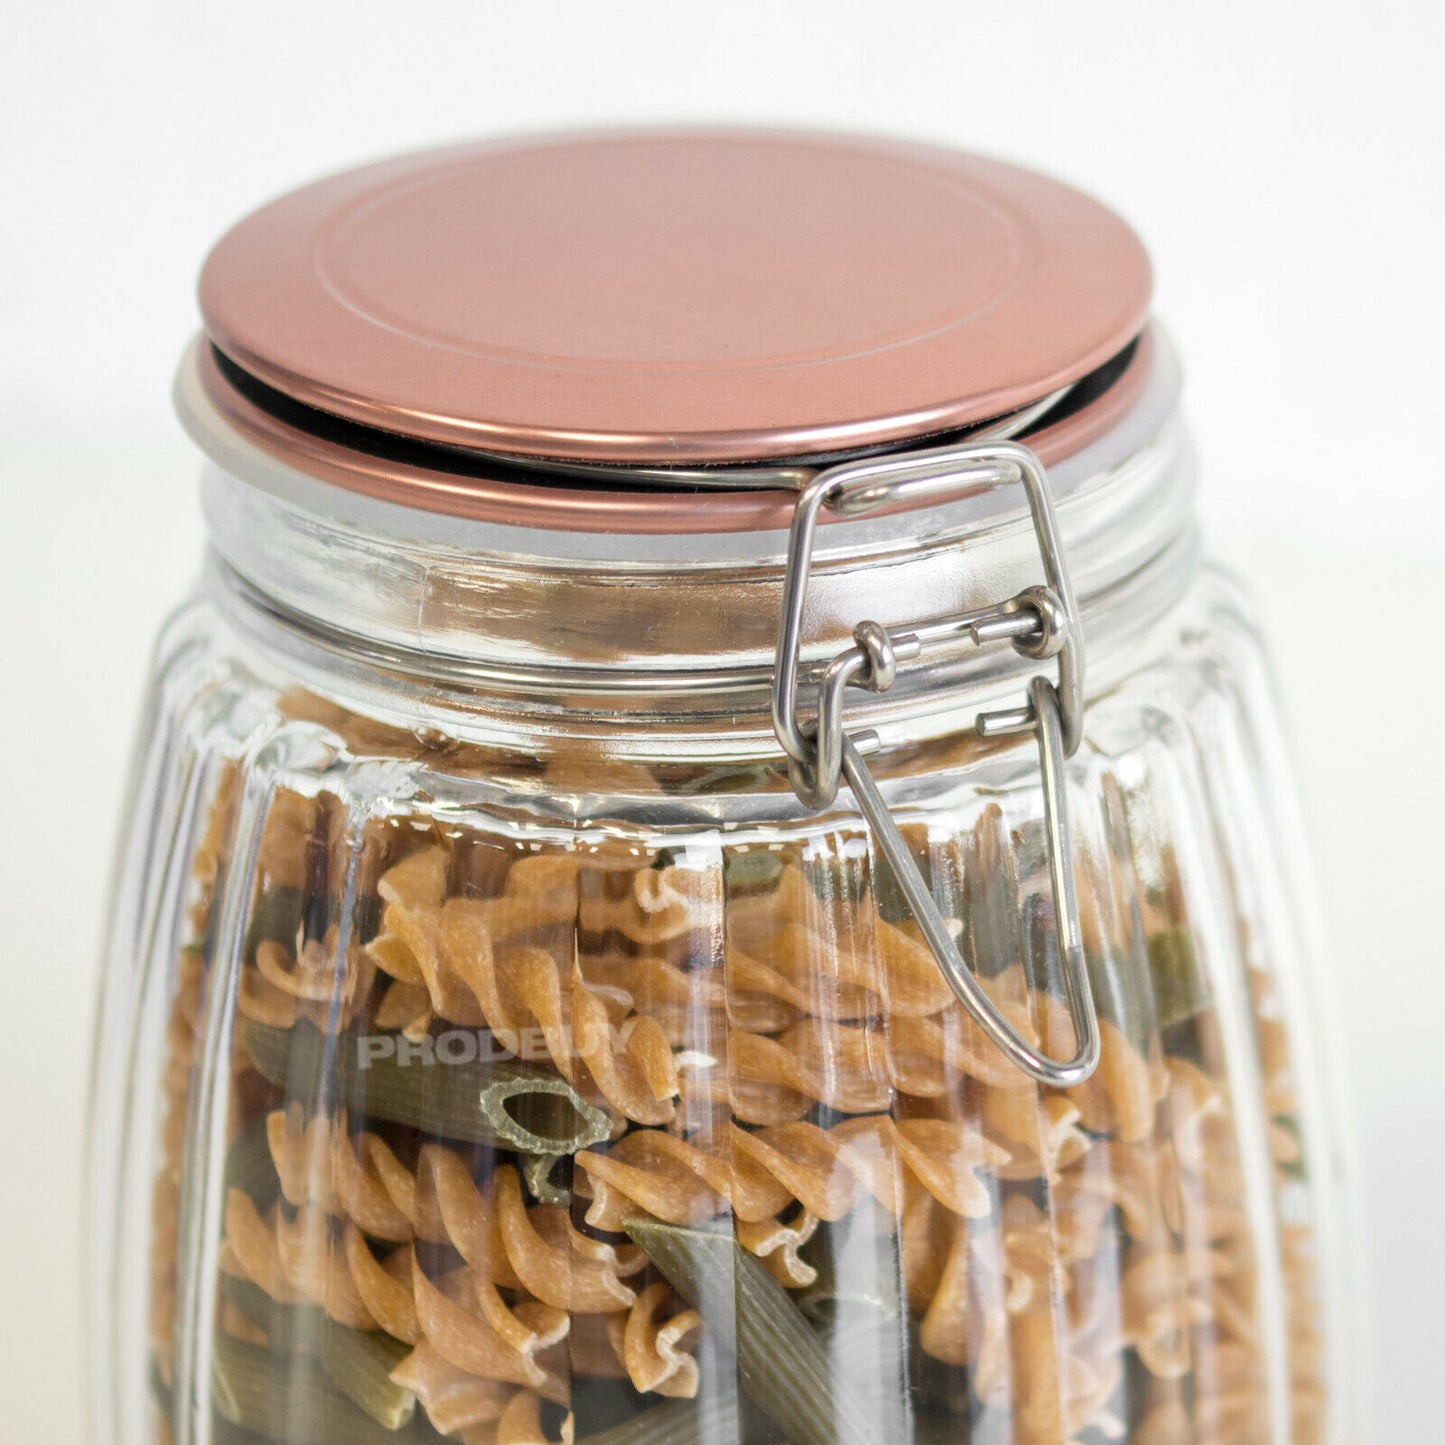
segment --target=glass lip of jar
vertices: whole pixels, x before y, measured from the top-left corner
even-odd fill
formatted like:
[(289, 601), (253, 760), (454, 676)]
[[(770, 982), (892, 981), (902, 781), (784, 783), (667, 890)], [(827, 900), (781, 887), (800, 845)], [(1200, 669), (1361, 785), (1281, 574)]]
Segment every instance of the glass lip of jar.
[[(420, 511), (344, 490), (278, 461), (214, 419), (202, 485), (212, 550), (203, 584), (218, 608), (263, 648), (327, 672), (348, 668), (353, 679), (421, 679), (453, 693), (535, 700), (554, 714), (596, 707), (620, 717), (711, 715), (729, 707), (751, 716), (772, 675), (788, 532), (627, 534), (523, 528)], [(1116, 427), (1050, 469), (1061, 532), (1093, 661), (1119, 637), (1134, 635), (1185, 591), (1196, 560), (1191, 453), (1178, 415), (1179, 367), (1161, 333), (1145, 387)], [(1037, 543), (1019, 488), (904, 513), (838, 521), (819, 530), (805, 635), (804, 665), (834, 657), (864, 618), (895, 628), (1000, 600), (1042, 580)], [(1036, 666), (1008, 649), (961, 649), (905, 670), (888, 696), (863, 698), (857, 711), (894, 715), (931, 709), (921, 694), (1019, 674)]]

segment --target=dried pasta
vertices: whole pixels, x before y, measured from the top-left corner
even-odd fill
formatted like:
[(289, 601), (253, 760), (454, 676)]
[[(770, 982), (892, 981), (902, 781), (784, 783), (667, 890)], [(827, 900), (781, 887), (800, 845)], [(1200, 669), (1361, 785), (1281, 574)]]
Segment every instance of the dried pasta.
[[(663, 1445), (776, 1436), (822, 1445), (886, 1435), (912, 1445), (1007, 1411), (1016, 1441), (1254, 1439), (1263, 1416), (1258, 1271), (1232, 1099), (1207, 991), (1197, 984), (1177, 877), (1152, 890), (1127, 879), (1079, 889), (1091, 956), (1155, 958), (1169, 1019), (1145, 1025), (1106, 1013), (1100, 1069), (1077, 1089), (1041, 1090), (1007, 1062), (957, 1004), (915, 927), (871, 873), (788, 849), (739, 850), (719, 864), (619, 845), (528, 848), (466, 829), (401, 818), (368, 824), (357, 927), (345, 930), (317, 881), (346, 846), (331, 802), (281, 790), (261, 834), (261, 886), (241, 971), (222, 1226), (217, 1409), (222, 1420), (275, 1439), (274, 1395), (323, 1418), (338, 1398), (400, 1442), (452, 1438), (470, 1445)], [(947, 901), (962, 947), (990, 949), (982, 987), (1027, 1040), (1058, 1053), (1070, 1042), (1065, 1003), (1026, 960), (1021, 849), (989, 806), (970, 830), (941, 846), (965, 882)], [(181, 956), (170, 1024), (154, 1235), (152, 1345), (161, 1387), (171, 1379), (181, 1154), (205, 963), (197, 946)], [(1301, 1441), (1320, 1428), (1319, 1331), (1297, 1304), (1315, 1291), (1312, 1231), (1303, 1223), (1281, 1233), (1290, 1311), (1291, 1406)], [(1288, 1048), (1264, 979), (1253, 985), (1271, 1164), (1282, 1182), (1302, 1163)], [(203, 937), (234, 798), (223, 793), (198, 853), (195, 929)], [(324, 1342), (337, 1334), (371, 1364), (362, 1382), (326, 1373)], [(292, 1342), (308, 1360), (295, 1392), (278, 1360)]]
[(639, 1392), (689, 1399), (697, 1394), (699, 1376), (697, 1361), (687, 1348), (703, 1330), (702, 1316), (694, 1309), (678, 1308), (671, 1285), (659, 1280), (645, 1288), (624, 1315), (612, 1317), (612, 1343), (632, 1383)]
[(638, 1131), (627, 1135), (606, 1153), (589, 1151), (578, 1156), (578, 1165), (590, 1181), (593, 1198), (587, 1221), (602, 1230), (616, 1230), (638, 1209), (673, 1224), (692, 1224), (729, 1211), (744, 1225), (770, 1220), (796, 1205), (821, 1220), (840, 1219), (864, 1193), (895, 1215), (902, 1212), (905, 1182), (913, 1179), (954, 1213), (979, 1216), (989, 1213), (991, 1198), (975, 1172), (1006, 1162), (1007, 1152), (942, 1120), (918, 1119), (900, 1121), (877, 1114), (848, 1119), (827, 1130), (802, 1120), (749, 1131), (733, 1126), (711, 1148), (659, 1131)]

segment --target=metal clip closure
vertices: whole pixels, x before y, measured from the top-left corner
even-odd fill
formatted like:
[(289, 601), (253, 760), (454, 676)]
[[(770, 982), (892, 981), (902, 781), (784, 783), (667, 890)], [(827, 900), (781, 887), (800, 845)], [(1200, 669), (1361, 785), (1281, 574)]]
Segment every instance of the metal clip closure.
[[(832, 804), (844, 776), (948, 983), (971, 1016), (1008, 1058), (1037, 1082), (1061, 1088), (1087, 1080), (1099, 1061), (1098, 1022), (1087, 973), (1074, 886), (1063, 764), (1080, 742), (1083, 704), (1083, 662), (1080, 625), (1061, 550), (1047, 476), (1036, 455), (1016, 442), (989, 442), (841, 464), (817, 473), (801, 492), (794, 515), (784, 587), (772, 701), (773, 726), (789, 760), (790, 779), (801, 801), (819, 810)], [(998, 1010), (960, 954), (862, 755), (878, 745), (871, 730), (850, 735), (843, 727), (844, 693), (850, 685), (882, 693), (893, 685), (899, 663), (914, 660), (930, 645), (966, 639), (979, 646), (1006, 640), (1027, 657), (1057, 660), (1057, 684), (1036, 675), (1029, 684), (1027, 706), (979, 714), (975, 725), (983, 737), (1034, 732), (1039, 749), (1055, 923), (1076, 1052), (1068, 1061), (1052, 1059), (1033, 1047)], [(854, 628), (855, 646), (839, 654), (821, 674), (815, 719), (802, 723), (796, 715), (803, 613), (818, 517), (824, 507), (841, 516), (857, 516), (906, 501), (951, 499), (1015, 483), (1025, 487), (1047, 584), (977, 611), (919, 624), (900, 634), (868, 620)]]

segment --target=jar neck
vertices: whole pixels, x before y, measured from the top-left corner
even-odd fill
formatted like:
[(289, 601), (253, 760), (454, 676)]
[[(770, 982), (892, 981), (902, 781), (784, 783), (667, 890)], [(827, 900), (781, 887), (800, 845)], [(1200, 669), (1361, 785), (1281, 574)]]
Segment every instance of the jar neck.
[[(622, 735), (640, 728), (728, 732), (739, 753), (776, 751), (767, 716), (789, 539), (786, 531), (647, 535), (553, 531), (438, 515), (361, 496), (285, 469), (207, 465), (201, 486), (211, 542), (204, 587), (220, 610), (261, 652), (285, 659), (287, 670), (390, 711), (414, 713), (420, 695), (464, 732), (468, 717), (519, 716)], [(1063, 549), (1078, 601), (1094, 685), (1106, 677), (1108, 661), (1177, 602), (1197, 567), (1192, 457), (1178, 413), (1179, 368), (1163, 344), (1136, 405), (1109, 433), (1049, 469)], [(994, 604), (1042, 580), (1037, 541), (1021, 494), (991, 491), (931, 509), (833, 523), (818, 531), (805, 622), (804, 663), (824, 663), (851, 644), (852, 629), (865, 618), (894, 630)], [(959, 709), (1014, 687), (1039, 667), (1005, 646), (980, 649), (963, 644), (904, 671), (889, 694), (859, 698), (858, 714), (887, 738), (923, 738), (957, 726)]]

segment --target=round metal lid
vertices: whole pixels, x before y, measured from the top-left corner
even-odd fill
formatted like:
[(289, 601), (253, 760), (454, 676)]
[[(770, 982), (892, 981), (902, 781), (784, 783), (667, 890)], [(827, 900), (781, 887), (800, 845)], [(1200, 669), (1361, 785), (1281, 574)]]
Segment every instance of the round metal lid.
[(602, 463), (724, 463), (838, 452), (947, 431), (1010, 412), (1092, 372), (1140, 333), (1149, 307), (1150, 266), (1139, 240), (1115, 213), (1070, 187), (1015, 166), (943, 149), (883, 140), (801, 133), (670, 130), (532, 138), (457, 147), (372, 165), (309, 185), (253, 213), (223, 237), (205, 264), (200, 290), (206, 335), (231, 362), (289, 398), (329, 414), (418, 440), (502, 453)]

